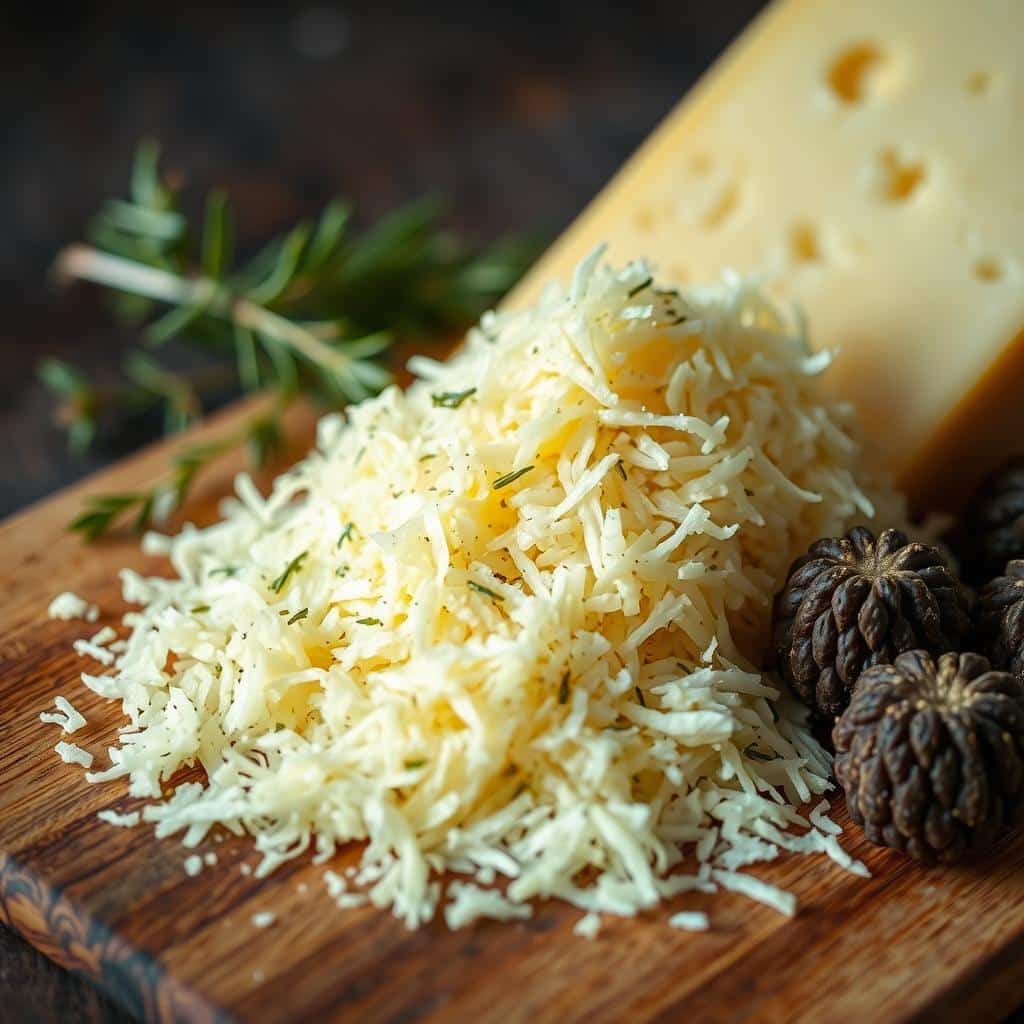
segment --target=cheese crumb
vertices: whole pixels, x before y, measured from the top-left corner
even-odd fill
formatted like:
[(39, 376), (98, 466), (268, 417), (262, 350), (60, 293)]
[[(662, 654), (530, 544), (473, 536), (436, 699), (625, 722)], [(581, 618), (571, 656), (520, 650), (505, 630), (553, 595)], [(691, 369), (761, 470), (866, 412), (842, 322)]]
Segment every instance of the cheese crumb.
[(671, 927), (688, 931), (703, 931), (708, 929), (709, 923), (707, 915), (702, 912), (680, 912), (671, 916), (668, 922)]
[(63, 762), (70, 764), (77, 764), (87, 768), (91, 767), (93, 760), (93, 755), (79, 746), (61, 741), (57, 743), (54, 749)]
[(203, 863), (202, 858), (197, 854), (192, 854), (185, 859), (184, 864), (184, 870), (189, 877), (195, 877), (202, 871)]
[(60, 726), (65, 734), (74, 733), (86, 724), (86, 720), (65, 697), (58, 695), (54, 700), (57, 712), (41, 712), (39, 716), (40, 721), (47, 724), (55, 724)]
[(97, 661), (106, 666), (113, 665), (115, 660), (115, 654), (111, 651), (103, 646), (95, 643), (89, 640), (79, 639), (74, 641), (73, 648), (79, 656), (89, 657)]
[(513, 902), (507, 899), (495, 889), (484, 889), (472, 884), (453, 882), (448, 887), (449, 900), (444, 912), (446, 922), (452, 930), (463, 927), (482, 917), (500, 920), (525, 919), (532, 916), (533, 905)]
[(269, 927), (275, 923), (276, 919), (276, 913), (269, 911), (262, 911), (254, 914), (251, 919), (252, 923), (255, 927), (263, 929)]
[(70, 591), (64, 591), (52, 600), (48, 608), (48, 615), (50, 619), (68, 621), (78, 619), (94, 623), (99, 617), (99, 610), (97, 606), (89, 603), (82, 598)]
[(140, 819), (140, 815), (138, 811), (134, 811), (125, 813), (121, 813), (111, 810), (102, 810), (96, 813), (98, 819), (112, 825), (120, 827), (133, 827), (139, 823)]
[(601, 927), (601, 919), (598, 914), (591, 912), (581, 917), (575, 924), (573, 928), (573, 933), (578, 936), (588, 939), (594, 939), (599, 934)]
[(207, 866), (213, 866), (219, 861), (216, 853), (210, 850), (203, 855), (204, 864)]

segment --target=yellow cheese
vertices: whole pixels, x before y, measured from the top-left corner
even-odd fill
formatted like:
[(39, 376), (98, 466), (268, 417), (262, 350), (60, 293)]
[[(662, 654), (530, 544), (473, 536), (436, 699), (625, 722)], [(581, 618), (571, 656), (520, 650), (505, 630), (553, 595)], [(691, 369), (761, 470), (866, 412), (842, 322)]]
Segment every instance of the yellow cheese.
[(920, 507), (948, 506), (983, 469), (1007, 450), (1024, 450), (1024, 419), (1017, 393), (1024, 379), (1024, 247), (1024, 0), (788, 0), (776, 3), (748, 30), (544, 258), (512, 299), (525, 300), (551, 275), (565, 277), (580, 257), (601, 240), (609, 243), (612, 262), (645, 256), (668, 278), (688, 283), (716, 279), (726, 267), (763, 274), (770, 292), (803, 308), (816, 344), (841, 349), (830, 379), (839, 393), (857, 404), (865, 430)]

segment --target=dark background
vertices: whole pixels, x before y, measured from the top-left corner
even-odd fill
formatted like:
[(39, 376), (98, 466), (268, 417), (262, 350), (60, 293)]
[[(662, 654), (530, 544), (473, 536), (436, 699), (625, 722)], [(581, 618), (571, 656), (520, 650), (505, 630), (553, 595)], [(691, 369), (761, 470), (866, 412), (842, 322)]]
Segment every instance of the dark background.
[[(52, 401), (36, 382), (35, 366), (47, 354), (74, 361), (102, 379), (114, 372), (131, 334), (113, 325), (97, 293), (84, 285), (59, 294), (47, 274), (59, 246), (82, 237), (86, 222), (104, 198), (125, 194), (131, 154), (144, 136), (162, 141), (166, 164), (185, 172), (197, 206), (208, 187), (225, 186), (234, 204), (244, 243), (257, 243), (319, 209), (337, 192), (354, 199), (367, 220), (422, 193), (440, 191), (450, 199), (453, 224), (483, 241), (511, 230), (539, 228), (554, 237), (577, 213), (762, 4), (759, 0), (665, 0), (651, 3), (539, 2), (462, 4), (440, 0), (421, 4), (280, 5), (268, 11), (236, 11), (216, 5), (20, 5), (0, 18), (0, 337), (0, 518), (96, 468), (116, 454), (108, 451), (73, 459), (52, 422)], [(87, 985), (58, 970), (7, 931), (0, 929), (0, 1021), (119, 1021), (128, 1019)]]

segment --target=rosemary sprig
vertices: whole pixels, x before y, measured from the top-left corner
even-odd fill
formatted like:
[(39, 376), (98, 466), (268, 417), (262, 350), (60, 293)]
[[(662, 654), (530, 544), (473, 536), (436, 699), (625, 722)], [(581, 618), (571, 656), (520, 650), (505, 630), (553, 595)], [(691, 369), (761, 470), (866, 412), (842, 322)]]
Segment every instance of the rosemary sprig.
[(273, 411), (253, 418), (238, 431), (212, 443), (185, 447), (174, 456), (170, 473), (166, 479), (147, 491), (103, 494), (88, 498), (84, 509), (69, 525), (69, 529), (81, 533), (86, 540), (92, 541), (108, 532), (116, 522), (129, 516), (133, 529), (140, 531), (163, 518), (184, 502), (199, 472), (221, 455), (241, 445), (247, 446), (252, 465), (261, 466), (282, 446), (284, 438), (279, 423), (279, 411)]
[[(276, 414), (201, 452), (189, 449), (176, 459), (171, 482), (146, 493), (99, 496), (71, 526), (92, 540), (129, 514), (140, 530), (153, 521), (154, 513), (183, 502), (197, 473), (221, 452), (245, 443), (258, 464), (280, 443), (279, 412), (298, 395), (312, 396), (331, 405), (361, 400), (390, 383), (390, 371), (377, 361), (396, 337), (440, 336), (468, 326), (515, 282), (538, 251), (537, 240), (513, 239), (474, 250), (441, 227), (438, 202), (422, 201), (400, 208), (360, 235), (352, 231), (352, 208), (337, 199), (315, 221), (300, 223), (246, 261), (235, 260), (236, 226), (224, 193), (209, 194), (199, 226), (190, 224), (181, 207), (181, 181), (160, 173), (158, 145), (150, 142), (139, 147), (132, 172), (129, 199), (107, 201), (91, 226), (89, 244), (70, 245), (58, 255), (55, 266), (59, 280), (88, 280), (111, 291), (117, 312), (141, 324), (148, 350), (173, 342), (202, 350), (213, 358), (213, 383), (201, 374), (177, 374), (141, 348), (125, 360), (123, 380), (113, 387), (99, 388), (80, 370), (56, 359), (41, 364), (39, 376), (60, 402), (58, 417), (74, 452), (85, 452), (104, 432), (101, 428), (154, 408), (162, 412), (163, 432), (177, 431), (196, 419), (213, 399), (265, 390), (277, 396)], [(459, 403), (469, 394), (443, 397)]]

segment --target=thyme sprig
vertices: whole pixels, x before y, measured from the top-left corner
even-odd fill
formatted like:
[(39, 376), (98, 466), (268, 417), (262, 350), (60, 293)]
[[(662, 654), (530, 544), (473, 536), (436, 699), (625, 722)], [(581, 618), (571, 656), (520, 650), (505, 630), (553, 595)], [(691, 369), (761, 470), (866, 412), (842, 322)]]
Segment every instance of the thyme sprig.
[[(277, 396), (277, 414), (298, 395), (308, 395), (334, 406), (373, 395), (391, 381), (390, 371), (378, 361), (397, 337), (443, 336), (471, 324), (517, 280), (537, 252), (537, 240), (509, 239), (484, 249), (472, 248), (441, 227), (441, 206), (434, 200), (419, 201), (398, 209), (361, 234), (352, 231), (353, 209), (341, 199), (330, 202), (318, 219), (302, 222), (247, 260), (236, 260), (236, 226), (224, 192), (210, 193), (199, 226), (191, 224), (182, 209), (182, 180), (160, 172), (158, 146), (150, 141), (139, 147), (132, 171), (129, 198), (107, 201), (91, 226), (88, 243), (67, 246), (54, 264), (59, 280), (88, 280), (112, 292), (117, 312), (142, 326), (145, 348), (132, 351), (124, 363), (122, 380), (114, 387), (98, 387), (78, 368), (52, 358), (40, 366), (40, 377), (59, 400), (58, 418), (78, 454), (96, 444), (106, 426), (154, 408), (162, 412), (164, 433), (174, 432), (194, 421), (214, 398), (230, 393), (270, 392)], [(225, 450), (247, 443), (257, 463), (280, 443), (277, 418), (262, 419), (203, 453), (186, 450), (172, 468), (173, 485), (148, 493), (99, 496), (70, 526), (90, 539), (98, 537), (127, 515), (140, 530), (151, 523), (162, 495), (172, 494), (181, 505), (197, 472)], [(172, 371), (150, 353), (172, 342), (201, 350), (212, 357), (213, 369), (187, 374)]]

